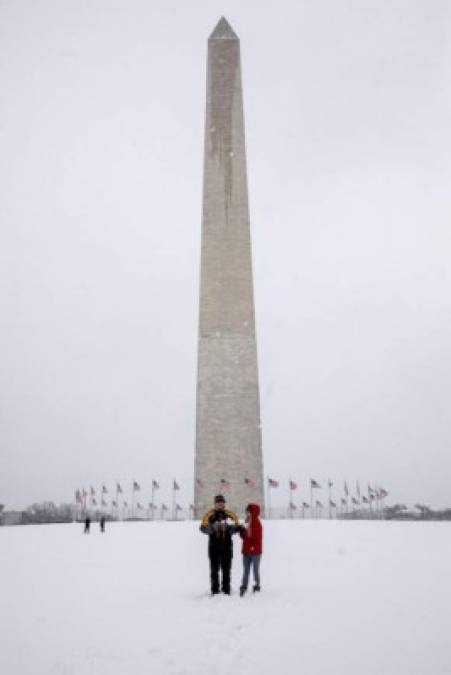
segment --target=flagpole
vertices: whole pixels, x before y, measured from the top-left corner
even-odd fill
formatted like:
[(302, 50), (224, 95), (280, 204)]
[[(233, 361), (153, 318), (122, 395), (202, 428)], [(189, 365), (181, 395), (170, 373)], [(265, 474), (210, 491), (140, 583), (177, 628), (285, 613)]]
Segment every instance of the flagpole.
[(328, 482), (329, 502), (329, 519), (333, 518), (332, 517), (331, 512), (331, 482), (329, 477)]
[(134, 497), (135, 493), (134, 484), (133, 482), (132, 489), (132, 506), (131, 517), (133, 520), (134, 516)]
[(267, 494), (268, 514), (268, 519), (271, 519), (271, 501), (270, 497), (271, 493), (271, 487), (269, 481), (269, 477), (268, 479)]
[(313, 494), (312, 479), (310, 479), (310, 501), (311, 517), (313, 520)]
[(289, 509), (289, 517), (291, 520), (293, 516), (292, 511), (292, 496), (291, 481), (291, 477), (289, 480), (289, 505), (288, 503)]
[(151, 519), (153, 522), (154, 518), (154, 482), (152, 479), (152, 483), (151, 502)]
[(175, 520), (176, 518), (175, 508), (176, 498), (175, 483), (175, 479), (173, 479), (172, 504), (172, 519)]

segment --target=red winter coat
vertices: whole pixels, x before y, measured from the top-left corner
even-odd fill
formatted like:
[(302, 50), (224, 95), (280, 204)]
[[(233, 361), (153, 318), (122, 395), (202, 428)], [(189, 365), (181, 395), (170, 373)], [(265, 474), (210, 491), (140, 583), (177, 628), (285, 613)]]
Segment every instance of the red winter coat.
[(260, 505), (252, 503), (247, 507), (250, 512), (250, 516), (247, 525), (240, 530), (240, 535), (243, 540), (242, 551), (243, 555), (262, 555), (262, 540), (263, 530), (261, 521), (259, 517), (260, 513)]

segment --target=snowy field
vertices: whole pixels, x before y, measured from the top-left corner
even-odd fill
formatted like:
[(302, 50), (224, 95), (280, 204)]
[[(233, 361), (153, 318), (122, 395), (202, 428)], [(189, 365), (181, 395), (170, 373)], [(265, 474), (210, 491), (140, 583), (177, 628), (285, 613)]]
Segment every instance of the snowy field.
[(232, 578), (233, 596), (208, 596), (207, 538), (199, 533), (197, 523), (107, 523), (107, 532), (101, 535), (95, 522), (91, 534), (85, 537), (79, 524), (6, 527), (0, 528), (0, 672), (5, 675), (267, 675), (301, 673), (308, 675), (449, 675), (451, 671), (451, 523), (396, 523), (374, 522), (274, 521), (265, 523), (265, 552), (262, 562), (262, 594), (238, 597), (241, 562), (237, 539)]

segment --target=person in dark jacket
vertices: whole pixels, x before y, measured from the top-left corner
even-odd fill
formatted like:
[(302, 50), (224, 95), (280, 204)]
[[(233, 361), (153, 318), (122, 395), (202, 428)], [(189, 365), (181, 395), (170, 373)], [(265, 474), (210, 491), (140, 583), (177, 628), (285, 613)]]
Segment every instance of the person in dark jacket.
[(90, 532), (90, 528), (91, 520), (89, 516), (86, 516), (85, 521), (84, 533), (88, 533)]
[(260, 518), (260, 505), (253, 503), (249, 503), (246, 509), (246, 525), (240, 527), (240, 535), (243, 540), (242, 550), (243, 558), (243, 575), (240, 590), (240, 597), (246, 593), (248, 585), (251, 566), (252, 567), (254, 581), (253, 592), (260, 591), (260, 575), (259, 570), (262, 551), (263, 528)]
[(101, 516), (100, 521), (100, 530), (103, 534), (105, 531), (105, 523), (106, 521), (104, 516)]
[(219, 578), (221, 570), (221, 591), (226, 594), (230, 595), (230, 583), (231, 567), (233, 555), (233, 546), (232, 537), (234, 533), (239, 531), (239, 521), (237, 516), (234, 512), (230, 511), (225, 508), (225, 499), (223, 495), (217, 495), (214, 500), (214, 507), (204, 515), (201, 523), (200, 530), (209, 536), (208, 552), (210, 563), (211, 591), (213, 595), (219, 593), (220, 589), (220, 580)]

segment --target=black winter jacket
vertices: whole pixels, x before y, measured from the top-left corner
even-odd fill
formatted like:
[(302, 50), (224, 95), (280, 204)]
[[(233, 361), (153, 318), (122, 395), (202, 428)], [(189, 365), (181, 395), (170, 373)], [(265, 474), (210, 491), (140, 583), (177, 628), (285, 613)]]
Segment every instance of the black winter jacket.
[(223, 556), (232, 557), (233, 549), (232, 537), (234, 533), (239, 532), (239, 519), (235, 513), (226, 509), (222, 510), (211, 509), (204, 516), (201, 523), (200, 530), (209, 536), (209, 547), (208, 545), (209, 556)]

